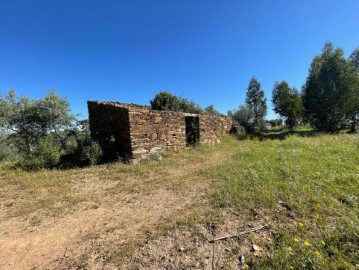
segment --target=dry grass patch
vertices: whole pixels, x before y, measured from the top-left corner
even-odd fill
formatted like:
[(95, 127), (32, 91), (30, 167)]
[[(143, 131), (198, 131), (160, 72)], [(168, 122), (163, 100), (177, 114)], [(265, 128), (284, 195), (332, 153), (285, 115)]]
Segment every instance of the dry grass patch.
[(63, 269), (81, 267), (93, 269), (103, 268), (112, 269), (113, 265), (122, 260), (120, 255), (129, 253), (122, 250), (132, 250), (133, 244), (143, 239), (146, 232), (155, 230), (174, 221), (184, 219), (193, 212), (201, 210), (208, 200), (207, 194), (210, 181), (200, 173), (202, 169), (213, 166), (228, 158), (228, 151), (222, 146), (200, 146), (195, 149), (166, 153), (163, 162), (150, 160), (141, 164), (129, 165), (118, 163), (67, 171), (47, 170), (32, 173), (20, 171), (2, 170), (0, 181), (0, 193), (4, 202), (1, 206), (1, 216), (3, 221), (0, 226), (1, 235), (0, 240), (0, 267), (11, 267), (15, 261), (23, 269), (34, 267), (39, 269), (52, 268)]
[[(184, 268), (200, 268), (247, 269), (355, 269), (359, 255), (357, 250), (359, 215), (358, 211), (359, 185), (359, 135), (338, 134), (307, 137), (290, 136), (285, 140), (252, 140), (238, 141), (228, 136), (223, 137), (222, 144), (211, 146), (199, 146), (193, 149), (167, 153), (162, 161), (149, 160), (141, 164), (131, 165), (117, 163), (70, 171), (44, 171), (33, 173), (3, 170), (0, 175), (0, 194), (2, 201), (0, 216), (3, 221), (0, 225), (0, 268), (9, 268), (16, 262), (20, 268), (97, 269), (140, 269), (153, 267), (173, 269)], [(213, 245), (207, 242), (212, 238), (240, 232), (268, 222), (270, 226), (260, 231)], [(253, 243), (262, 249), (257, 253), (252, 250)]]

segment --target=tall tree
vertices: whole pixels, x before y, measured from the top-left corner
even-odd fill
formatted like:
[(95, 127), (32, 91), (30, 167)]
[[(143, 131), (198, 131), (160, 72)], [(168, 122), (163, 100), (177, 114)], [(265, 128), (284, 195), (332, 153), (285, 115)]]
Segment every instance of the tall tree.
[(251, 80), (247, 89), (246, 98), (246, 103), (248, 107), (252, 109), (254, 113), (254, 125), (255, 127), (260, 128), (267, 111), (266, 99), (264, 95), (264, 91), (261, 89), (261, 85), (258, 80), (254, 77)]
[(298, 123), (298, 120), (302, 117), (303, 109), (303, 105), (301, 97), (297, 89), (289, 87), (288, 83), (285, 81), (280, 82), (276, 82), (273, 89), (272, 96), (272, 100), (274, 107), (274, 111), (281, 116), (285, 118), (285, 122), (287, 126), (291, 129), (295, 127)]
[(319, 130), (328, 131), (334, 131), (340, 129), (343, 124), (348, 123), (354, 112), (359, 106), (359, 78), (358, 73), (354, 65), (344, 58), (344, 51), (340, 48), (334, 48), (333, 43), (327, 42), (324, 47), (321, 55), (317, 56), (313, 59), (305, 85), (303, 87), (302, 97), (306, 116), (310, 121), (313, 126)]
[[(351, 125), (351, 131), (354, 133), (358, 131), (359, 113), (359, 101), (358, 104), (353, 110), (351, 113), (352, 124)], [(349, 58), (349, 62), (355, 67), (358, 73), (358, 77), (359, 75), (359, 47), (357, 48), (356, 48), (350, 56)], [(359, 95), (359, 93), (358, 93), (357, 95)], [(359, 89), (358, 91), (359, 92)]]
[(359, 73), (359, 47), (355, 49), (349, 57), (349, 60), (357, 69)]

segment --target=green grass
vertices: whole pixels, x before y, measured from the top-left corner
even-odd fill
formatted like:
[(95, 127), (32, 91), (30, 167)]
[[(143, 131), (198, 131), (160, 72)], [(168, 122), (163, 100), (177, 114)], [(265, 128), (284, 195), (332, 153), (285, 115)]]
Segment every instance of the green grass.
[[(354, 135), (343, 135), (324, 135), (305, 138), (293, 135), (284, 140), (244, 141), (236, 142), (236, 152), (230, 162), (208, 170), (203, 173), (214, 179), (215, 193), (212, 199), (213, 206), (218, 209), (227, 208), (232, 208), (248, 217), (255, 216), (271, 221), (276, 232), (274, 244), (270, 247), (270, 256), (260, 259), (254, 259), (251, 263), (252, 269), (354, 269), (359, 262), (359, 200), (359, 137)], [(229, 138), (225, 143), (232, 143)]]
[(75, 195), (71, 190), (70, 182), (78, 173), (74, 170), (65, 171), (47, 170), (43, 170), (32, 173), (20, 170), (0, 169), (0, 188), (4, 189), (6, 201), (5, 206), (11, 208), (10, 216), (22, 216), (30, 214), (39, 209), (48, 209), (52, 214), (56, 214), (68, 210), (82, 200), (84, 199)]
[[(178, 220), (175, 226), (185, 229), (188, 224), (203, 222), (203, 218), (220, 219), (222, 211), (232, 212), (246, 220), (256, 220), (265, 223), (269, 222), (272, 234), (268, 235), (272, 240), (266, 256), (246, 258), (246, 262), (251, 269), (358, 269), (359, 255), (359, 136), (346, 134), (328, 135), (318, 134), (305, 130), (278, 136), (267, 134), (260, 139), (239, 141), (229, 136), (224, 136), (221, 144), (213, 146), (200, 146), (187, 150), (166, 153), (164, 159), (160, 162), (150, 160), (138, 165), (129, 165), (117, 163), (87, 168), (80, 170), (56, 171), (45, 170), (32, 173), (8, 169), (0, 164), (0, 189), (6, 193), (4, 206), (12, 210), (12, 215), (26, 215), (40, 209), (44, 209), (53, 212), (56, 205), (60, 205), (62, 209), (69, 209), (79, 201), (93, 199), (73, 190), (72, 187), (79, 178), (84, 179), (98, 178), (102, 181), (116, 181), (107, 192), (120, 193), (144, 192), (164, 188), (180, 192), (199, 185), (204, 187), (210, 202), (209, 209), (193, 206), (193, 214), (186, 220)], [(41, 217), (34, 216), (30, 223), (35, 226), (41, 222)], [(123, 257), (126, 252), (114, 252), (112, 257)]]

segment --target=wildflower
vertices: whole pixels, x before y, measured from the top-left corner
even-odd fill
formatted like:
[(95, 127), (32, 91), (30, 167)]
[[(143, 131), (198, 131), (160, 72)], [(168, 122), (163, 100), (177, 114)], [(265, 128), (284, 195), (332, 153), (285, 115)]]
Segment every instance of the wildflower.
[(246, 264), (244, 264), (243, 266), (244, 268), (248, 268), (250, 267)]
[(286, 249), (288, 249), (288, 251), (292, 252), (293, 250), (294, 249), (290, 246)]
[(320, 254), (320, 252), (319, 251), (315, 251), (315, 253), (318, 257)]
[(297, 224), (301, 227), (303, 227), (305, 225), (301, 222), (300, 222)]
[(324, 247), (325, 243), (323, 240), (322, 241), (321, 239), (321, 243)]
[(294, 238), (295, 243), (296, 242), (299, 242), (299, 239), (298, 238)]
[(311, 244), (309, 242), (305, 241), (304, 244), (306, 246), (311, 246)]

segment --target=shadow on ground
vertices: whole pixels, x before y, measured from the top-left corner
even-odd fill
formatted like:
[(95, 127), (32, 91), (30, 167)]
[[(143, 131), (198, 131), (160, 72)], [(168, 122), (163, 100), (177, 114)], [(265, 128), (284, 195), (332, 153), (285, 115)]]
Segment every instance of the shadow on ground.
[(297, 135), (301, 137), (309, 137), (318, 136), (319, 134), (319, 132), (318, 131), (310, 130), (276, 130), (274, 131), (268, 131), (264, 132), (259, 135), (260, 140), (272, 139), (273, 140), (283, 140), (290, 135)]

